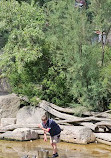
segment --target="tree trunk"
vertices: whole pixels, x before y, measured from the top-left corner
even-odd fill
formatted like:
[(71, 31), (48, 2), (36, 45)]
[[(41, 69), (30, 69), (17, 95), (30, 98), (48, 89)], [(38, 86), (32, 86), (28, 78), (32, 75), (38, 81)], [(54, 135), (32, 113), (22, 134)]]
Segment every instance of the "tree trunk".
[(105, 42), (103, 38), (104, 34), (103, 30), (102, 32), (102, 36), (101, 34), (102, 38), (101, 38), (102, 50), (102, 67), (104, 63), (104, 57), (105, 49), (104, 51)]

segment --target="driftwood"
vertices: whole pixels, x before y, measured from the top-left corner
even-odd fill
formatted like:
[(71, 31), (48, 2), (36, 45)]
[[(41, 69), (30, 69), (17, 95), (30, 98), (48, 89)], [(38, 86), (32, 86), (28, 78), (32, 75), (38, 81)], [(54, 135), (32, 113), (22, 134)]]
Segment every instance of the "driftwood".
[(39, 107), (45, 110), (51, 114), (59, 118), (63, 119), (72, 120), (80, 118), (75, 116), (74, 116), (67, 114), (66, 114), (59, 112), (51, 107), (50, 107), (48, 102), (44, 101), (42, 101), (39, 105)]
[[(105, 111), (102, 115), (102, 113), (97, 115), (97, 117), (107, 118), (111, 119), (111, 114), (109, 113), (105, 113)], [(95, 115), (94, 114), (94, 116), (95, 116)]]
[(111, 112), (111, 110), (107, 110), (109, 111), (99, 112), (95, 112), (89, 111), (83, 112), (83, 117), (84, 115), (89, 116), (95, 116), (95, 117), (99, 116), (105, 118), (103, 117), (110, 118), (111, 118), (111, 114), (108, 112)]
[(103, 121), (95, 124), (97, 126), (101, 126), (102, 125), (103, 126), (107, 126), (111, 127), (111, 121), (109, 122), (108, 122)]
[(104, 144), (109, 145), (111, 146), (111, 142), (107, 141), (102, 139), (96, 138), (97, 142)]
[(96, 124), (95, 128), (95, 132), (99, 132), (99, 128), (100, 130), (101, 128), (105, 131), (104, 132), (108, 131), (111, 132), (111, 121), (109, 122), (101, 121), (103, 122), (96, 123), (95, 126)]
[(95, 137), (98, 139), (104, 140), (110, 142), (111, 142), (111, 133), (94, 133)]
[(101, 114), (111, 112), (111, 110), (106, 110), (108, 111), (105, 111), (95, 115), (96, 116), (100, 116)]
[[(74, 111), (75, 109), (74, 108), (63, 108), (56, 105), (55, 104), (49, 103), (47, 102), (48, 104), (47, 105), (56, 110), (64, 113), (74, 114)], [(45, 101), (46, 102), (46, 101)]]
[[(74, 114), (74, 110), (76, 109), (72, 108), (63, 108), (51, 103), (45, 101), (46, 104), (52, 108), (58, 111), (65, 113)], [(111, 114), (107, 114), (110, 112), (111, 112), (111, 110), (106, 110), (108, 111), (98, 113), (98, 114), (93, 113), (95, 112), (91, 113), (94, 117), (101, 116), (99, 117), (104, 117), (111, 118)]]
[(91, 111), (83, 112), (83, 117), (84, 115), (88, 117), (88, 116), (91, 117), (89, 116), (96, 117), (109, 118), (111, 119), (111, 114), (108, 112), (111, 112), (111, 110), (106, 110), (108, 111), (100, 112), (93, 112)]
[[(87, 121), (111, 121), (111, 119), (105, 118), (100, 118), (96, 117), (100, 115), (98, 114), (97, 114), (94, 116), (82, 118), (74, 116), (68, 114), (62, 113), (54, 109), (53, 108), (54, 105), (49, 103), (45, 101), (42, 101), (39, 105), (39, 107), (45, 110), (56, 117), (63, 119), (65, 120), (62, 120), (56, 122), (60, 124), (67, 123), (75, 123)], [(109, 112), (109, 111), (110, 110), (106, 111)], [(103, 113), (105, 113), (104, 111)]]
[(111, 121), (111, 119), (103, 118), (90, 117), (82, 118), (78, 118), (80, 117), (70, 120), (66, 120), (58, 121), (59, 124), (66, 123), (77, 123), (75, 122), (79, 123), (78, 122), (91, 121), (91, 120), (94, 121)]
[(98, 117), (99, 116), (104, 117), (111, 118), (111, 114), (106, 114), (110, 112), (111, 112), (111, 110), (106, 110), (108, 111), (101, 112), (95, 115), (92, 116)]

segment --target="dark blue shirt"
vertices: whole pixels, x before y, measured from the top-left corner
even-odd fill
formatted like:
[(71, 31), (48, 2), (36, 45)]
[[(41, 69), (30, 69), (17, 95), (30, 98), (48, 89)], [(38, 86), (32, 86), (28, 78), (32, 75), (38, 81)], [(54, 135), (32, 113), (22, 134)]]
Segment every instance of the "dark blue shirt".
[(54, 136), (60, 134), (61, 130), (59, 126), (56, 122), (51, 119), (48, 119), (46, 124), (43, 124), (42, 122), (43, 127), (47, 129), (48, 127), (50, 129), (49, 132), (51, 136)]

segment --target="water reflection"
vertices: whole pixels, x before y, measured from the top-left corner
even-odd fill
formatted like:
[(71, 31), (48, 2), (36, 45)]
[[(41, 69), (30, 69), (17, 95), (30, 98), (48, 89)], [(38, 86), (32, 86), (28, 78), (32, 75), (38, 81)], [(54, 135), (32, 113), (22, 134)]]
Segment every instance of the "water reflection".
[[(40, 151), (44, 151), (44, 150), (48, 152), (51, 157), (52, 153), (52, 149), (49, 142), (45, 142), (42, 140), (30, 141), (24, 142), (6, 141), (1, 140), (0, 143), (0, 158), (20, 158), (24, 156), (25, 155), (29, 155), (30, 158), (34, 157), (35, 154), (38, 158), (45, 158), (47, 157), (47, 153)], [(106, 158), (111, 158), (111, 146), (104, 145), (100, 144), (96, 144), (82, 145), (66, 143), (61, 142), (61, 143), (58, 144), (59, 154), (59, 158)]]

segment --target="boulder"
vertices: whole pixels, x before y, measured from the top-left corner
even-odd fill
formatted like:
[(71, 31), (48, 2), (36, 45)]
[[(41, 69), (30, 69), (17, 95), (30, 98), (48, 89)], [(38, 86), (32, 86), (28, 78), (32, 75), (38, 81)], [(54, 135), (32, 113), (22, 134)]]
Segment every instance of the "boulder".
[(0, 96), (0, 119), (3, 118), (15, 118), (17, 113), (20, 106), (20, 98), (15, 94), (8, 94), (10, 95), (6, 95)]
[(61, 140), (67, 142), (81, 144), (87, 144), (95, 141), (95, 136), (90, 128), (85, 127), (81, 126), (62, 126), (63, 131), (61, 133)]
[(80, 122), (82, 123), (77, 123), (83, 126), (87, 127), (94, 131), (96, 126), (96, 125), (90, 122)]
[[(9, 91), (11, 91), (11, 87), (10, 86), (7, 78), (0, 78), (0, 95), (9, 94)], [(0, 69), (0, 73), (1, 75), (1, 71)]]
[(13, 130), (15, 131), (8, 131), (0, 135), (1, 140), (2, 139), (17, 140), (23, 141), (27, 140), (31, 140), (38, 139), (38, 134), (36, 130), (34, 130), (27, 128), (19, 128), (17, 129)]
[(0, 126), (0, 133), (5, 133), (7, 131), (12, 131), (18, 128), (29, 128), (35, 130), (39, 131), (38, 132), (38, 134), (44, 134), (43, 130), (39, 128), (38, 128), (37, 124), (12, 124), (14, 125), (10, 125), (4, 126), (5, 127)]
[(7, 126), (8, 125), (12, 125), (16, 124), (16, 118), (1, 118), (1, 127)]
[(38, 107), (34, 107), (26, 106), (22, 108), (18, 111), (16, 118), (17, 118), (17, 124), (24, 124), (22, 125), (31, 124), (36, 124), (41, 123), (41, 119), (42, 115), (44, 115), (46, 111)]

